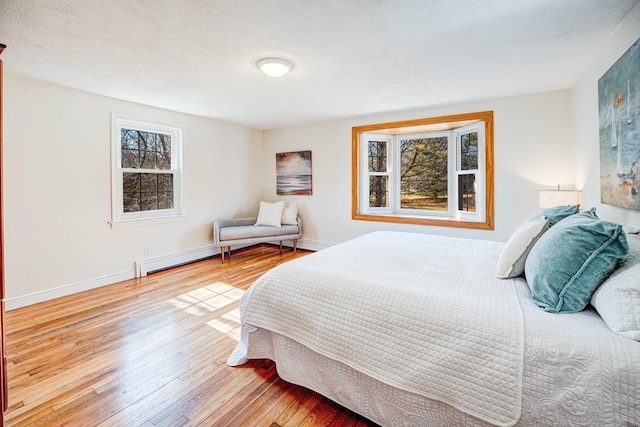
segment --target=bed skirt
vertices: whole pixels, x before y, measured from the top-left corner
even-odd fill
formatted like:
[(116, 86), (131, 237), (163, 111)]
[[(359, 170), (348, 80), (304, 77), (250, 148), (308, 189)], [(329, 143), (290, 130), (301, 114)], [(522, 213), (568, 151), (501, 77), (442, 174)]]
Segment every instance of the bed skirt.
[(475, 426), (479, 427), (492, 425), (468, 415), (444, 403), (429, 399), (425, 397), (398, 389), (376, 380), (342, 363), (323, 356), (294, 341), (283, 336), (263, 329), (257, 329), (249, 334), (251, 344), (248, 354), (249, 359), (269, 359), (275, 361), (277, 371), (281, 378), (291, 383), (306, 387), (383, 426), (421, 426), (426, 427)]

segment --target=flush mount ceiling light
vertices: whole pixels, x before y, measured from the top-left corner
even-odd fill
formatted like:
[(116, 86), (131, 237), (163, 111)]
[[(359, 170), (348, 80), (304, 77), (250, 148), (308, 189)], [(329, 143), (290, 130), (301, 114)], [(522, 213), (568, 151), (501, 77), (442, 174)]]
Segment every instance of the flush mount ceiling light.
[(265, 58), (258, 61), (257, 64), (258, 67), (262, 72), (271, 77), (281, 77), (288, 73), (293, 67), (292, 63), (286, 60), (278, 58)]

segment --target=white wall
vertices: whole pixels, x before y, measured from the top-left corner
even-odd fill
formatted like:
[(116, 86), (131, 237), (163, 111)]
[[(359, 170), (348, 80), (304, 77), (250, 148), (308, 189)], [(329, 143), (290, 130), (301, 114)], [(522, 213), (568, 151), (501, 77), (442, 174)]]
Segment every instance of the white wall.
[[(295, 127), (264, 131), (264, 190), (262, 196), (265, 201), (296, 199), (301, 207), (301, 215), (305, 227), (302, 247), (315, 248), (337, 243), (370, 231), (385, 229), (418, 232), (504, 241), (524, 221), (538, 211), (538, 190), (555, 188), (558, 183), (564, 188), (573, 188), (575, 172), (572, 157), (574, 151), (571, 127), (570, 91), (564, 90), (522, 96), (503, 98), (443, 107), (365, 116)], [(495, 188), (495, 231), (490, 231), (359, 221), (351, 220), (351, 127), (359, 125), (470, 112), (494, 110)], [(312, 150), (313, 196), (276, 197), (275, 170), (275, 152)]]
[[(226, 122), (196, 117), (121, 101), (5, 74), (4, 87), (4, 230), (7, 307), (11, 308), (132, 277), (134, 273), (134, 261), (145, 259), (144, 246), (150, 246), (152, 251), (146, 260), (151, 267), (167, 262), (211, 255), (215, 252), (212, 243), (212, 221), (217, 218), (256, 214), (261, 188), (255, 184), (262, 178), (262, 132)], [(112, 229), (108, 223), (110, 219), (110, 115), (113, 111), (160, 122), (180, 123), (183, 130), (187, 218), (180, 222)]]
[(583, 187), (583, 194), (584, 204), (587, 208), (595, 206), (598, 216), (604, 219), (634, 226), (640, 226), (640, 211), (629, 210), (600, 203), (599, 117), (598, 104), (598, 80), (640, 36), (640, 4), (638, 4), (627, 16), (610, 37), (600, 48), (591, 62), (574, 86), (572, 91), (571, 104), (573, 115), (573, 130), (576, 143), (576, 182), (579, 187)]

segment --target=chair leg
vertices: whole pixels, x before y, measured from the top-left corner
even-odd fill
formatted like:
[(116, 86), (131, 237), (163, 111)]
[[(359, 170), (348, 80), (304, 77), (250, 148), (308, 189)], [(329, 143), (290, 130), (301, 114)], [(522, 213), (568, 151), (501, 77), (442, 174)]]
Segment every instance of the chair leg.
[(280, 255), (282, 255), (282, 241), (280, 241), (280, 248), (279, 246), (280, 250)]
[(228, 249), (228, 257), (230, 261), (231, 256), (231, 252), (230, 248), (232, 247), (228, 246), (229, 247), (222, 246), (221, 249), (221, 259), (222, 263), (224, 263), (225, 257), (225, 253)]
[(297, 239), (293, 239), (293, 249), (294, 255), (297, 251)]

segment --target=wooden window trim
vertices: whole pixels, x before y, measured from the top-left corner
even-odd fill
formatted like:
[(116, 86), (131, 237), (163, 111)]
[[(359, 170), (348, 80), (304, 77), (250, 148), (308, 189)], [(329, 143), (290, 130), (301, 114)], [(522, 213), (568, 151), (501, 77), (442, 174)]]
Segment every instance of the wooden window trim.
[[(494, 230), (494, 130), (493, 111), (476, 112), (401, 121), (358, 126), (352, 127), (352, 219), (369, 221), (451, 227), (490, 230)], [(438, 218), (391, 214), (364, 214), (359, 212), (359, 200), (360, 178), (359, 169), (360, 147), (359, 139), (360, 134), (374, 131), (441, 124), (453, 122), (461, 122), (482, 119), (485, 123), (485, 221), (468, 221), (451, 218)]]

